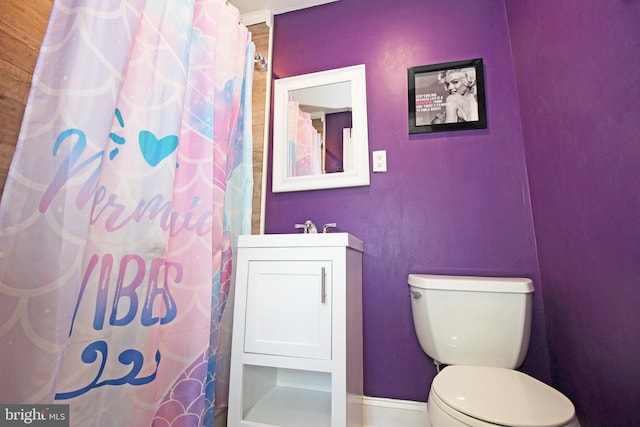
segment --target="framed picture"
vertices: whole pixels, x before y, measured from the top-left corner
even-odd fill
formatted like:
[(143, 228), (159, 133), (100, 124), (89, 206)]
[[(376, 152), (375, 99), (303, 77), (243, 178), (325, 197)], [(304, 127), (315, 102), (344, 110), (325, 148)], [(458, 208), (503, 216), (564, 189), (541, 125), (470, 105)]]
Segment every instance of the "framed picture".
[(408, 68), (409, 131), (410, 134), (487, 128), (483, 62), (481, 58), (475, 59), (414, 67)]

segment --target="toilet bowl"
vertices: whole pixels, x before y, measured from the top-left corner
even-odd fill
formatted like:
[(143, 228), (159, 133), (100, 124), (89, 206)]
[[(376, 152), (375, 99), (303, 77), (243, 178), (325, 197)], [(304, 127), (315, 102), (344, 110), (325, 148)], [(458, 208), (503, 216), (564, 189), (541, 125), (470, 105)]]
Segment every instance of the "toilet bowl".
[(519, 371), (501, 368), (460, 365), (453, 365), (445, 368), (435, 377), (429, 395), (427, 412), (431, 426), (444, 427), (459, 427), (463, 426), (484, 427), (508, 426), (529, 427), (579, 427), (573, 405), (563, 394), (545, 384)]
[(427, 404), (429, 422), (432, 427), (486, 426), (523, 427), (578, 427), (579, 423), (572, 402), (560, 392), (536, 379), (516, 370), (522, 363), (528, 351), (531, 325), (533, 282), (527, 278), (452, 276), (410, 274), (408, 279), (413, 319), (418, 340), (423, 350), (438, 366), (447, 365), (433, 380)]

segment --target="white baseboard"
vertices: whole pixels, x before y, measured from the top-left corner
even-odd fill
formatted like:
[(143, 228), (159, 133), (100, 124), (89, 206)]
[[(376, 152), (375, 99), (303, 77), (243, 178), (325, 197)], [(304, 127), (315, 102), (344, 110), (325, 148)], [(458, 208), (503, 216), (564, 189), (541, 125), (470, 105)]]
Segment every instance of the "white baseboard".
[(363, 414), (365, 427), (388, 427), (392, 426), (413, 427), (429, 427), (428, 420), (427, 407), (426, 403), (410, 401), (383, 398), (369, 397), (364, 396), (363, 399)]

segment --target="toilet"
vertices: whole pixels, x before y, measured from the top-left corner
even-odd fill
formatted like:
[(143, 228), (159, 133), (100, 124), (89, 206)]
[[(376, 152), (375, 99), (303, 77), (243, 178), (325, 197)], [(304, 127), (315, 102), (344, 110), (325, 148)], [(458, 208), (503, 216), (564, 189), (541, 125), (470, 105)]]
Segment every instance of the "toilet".
[(580, 427), (573, 404), (563, 394), (542, 382), (516, 370), (522, 363), (526, 355), (530, 339), (533, 285), (531, 280), (526, 278), (508, 278), (411, 274), (408, 278), (414, 324), (419, 343), (426, 354), (432, 358), (439, 371), (432, 383), (427, 404), (430, 427), (495, 426), (524, 427)]

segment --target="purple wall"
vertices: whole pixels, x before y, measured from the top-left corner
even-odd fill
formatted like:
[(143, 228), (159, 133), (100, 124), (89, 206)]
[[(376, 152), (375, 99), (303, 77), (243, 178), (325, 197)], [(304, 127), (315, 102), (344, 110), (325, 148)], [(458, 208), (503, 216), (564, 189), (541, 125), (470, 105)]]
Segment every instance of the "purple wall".
[(580, 0), (530, 1), (509, 1), (507, 6), (521, 109), (523, 130), (542, 280), (550, 350), (553, 384), (575, 401), (583, 426), (636, 426), (640, 421), (640, 121), (640, 2), (631, 0), (592, 0), (587, 4)]
[[(364, 63), (366, 67), (370, 150), (387, 150), (388, 172), (372, 174), (370, 187), (267, 194), (266, 233), (292, 233), (294, 224), (309, 218), (320, 224), (337, 221), (340, 231), (348, 231), (365, 241), (364, 274), (364, 330), (365, 394), (372, 396), (426, 401), (435, 368), (418, 344), (413, 327), (406, 275), (414, 272), (531, 277), (535, 281), (534, 320), (530, 351), (523, 370), (545, 381), (551, 381), (540, 282), (516, 88), (504, 2), (489, 0), (345, 0), (275, 17), (273, 71), (276, 78)], [(488, 108), (489, 129), (408, 136), (407, 67), (474, 58), (484, 57)]]
[(352, 127), (352, 112), (343, 112), (327, 114), (325, 118), (326, 127), (325, 144), (326, 142), (325, 170), (329, 173), (340, 171), (344, 171), (343, 146), (343, 129)]

